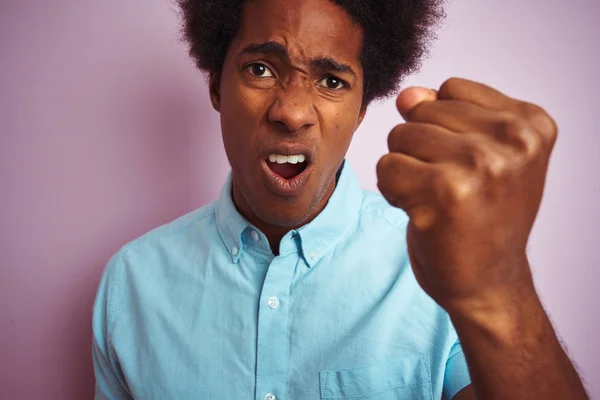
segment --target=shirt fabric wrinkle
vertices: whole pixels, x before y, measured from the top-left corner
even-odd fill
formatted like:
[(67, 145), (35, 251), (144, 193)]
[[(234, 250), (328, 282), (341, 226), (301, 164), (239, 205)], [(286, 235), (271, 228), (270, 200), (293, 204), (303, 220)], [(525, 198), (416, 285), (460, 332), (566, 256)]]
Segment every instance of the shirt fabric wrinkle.
[(267, 238), (238, 212), (232, 200), (231, 174), (227, 177), (218, 200), (153, 230), (122, 247), (108, 262), (98, 290), (93, 313), (93, 358), (96, 377), (96, 398), (125, 399), (291, 399), (449, 399), (470, 382), (466, 360), (448, 316), (419, 286), (412, 272), (406, 246), (407, 214), (389, 205), (381, 195), (362, 190), (349, 162), (342, 163), (337, 185), (324, 210), (309, 223), (283, 236), (278, 257), (272, 254)]

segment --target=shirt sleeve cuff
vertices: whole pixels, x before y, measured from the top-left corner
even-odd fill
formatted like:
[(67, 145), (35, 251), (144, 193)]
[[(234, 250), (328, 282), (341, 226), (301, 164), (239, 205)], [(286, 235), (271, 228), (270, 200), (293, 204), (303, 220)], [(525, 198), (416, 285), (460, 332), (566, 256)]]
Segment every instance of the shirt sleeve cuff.
[(444, 378), (443, 397), (444, 400), (450, 400), (461, 390), (470, 384), (471, 381), (465, 357), (459, 342), (457, 341), (453, 346), (446, 364), (445, 374)]

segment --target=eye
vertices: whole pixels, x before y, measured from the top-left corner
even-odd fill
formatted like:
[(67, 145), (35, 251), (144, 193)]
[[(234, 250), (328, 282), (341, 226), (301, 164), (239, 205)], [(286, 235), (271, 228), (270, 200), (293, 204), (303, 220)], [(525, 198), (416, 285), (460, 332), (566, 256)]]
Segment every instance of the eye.
[(252, 75), (253, 75), (257, 77), (265, 78), (274, 76), (270, 69), (265, 65), (261, 63), (254, 63), (247, 66), (246, 69), (250, 71)]
[(320, 86), (324, 87), (328, 89), (337, 90), (342, 89), (346, 87), (346, 85), (344, 81), (334, 76), (328, 76), (319, 82)]

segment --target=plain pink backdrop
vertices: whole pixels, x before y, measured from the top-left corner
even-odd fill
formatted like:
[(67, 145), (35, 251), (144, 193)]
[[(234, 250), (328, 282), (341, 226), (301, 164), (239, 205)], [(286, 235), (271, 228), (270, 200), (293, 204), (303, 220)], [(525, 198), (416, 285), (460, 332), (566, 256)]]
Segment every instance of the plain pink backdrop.
[[(228, 169), (220, 138), (218, 114), (209, 105), (206, 86), (178, 39), (178, 19), (170, 0), (42, 1), (3, 0), (0, 5), (0, 397), (4, 399), (85, 399), (93, 397), (93, 373), (91, 359), (91, 309), (98, 280), (106, 261), (120, 246), (150, 229), (215, 199)], [(600, 141), (597, 128), (600, 111), (600, 60), (596, 39), (600, 33), (596, 19), (600, 14), (600, 3), (592, 0), (507, 0), (496, 2), (453, 0), (448, 7), (448, 17), (421, 72), (405, 83), (436, 87), (453, 75), (483, 81), (512, 95), (543, 105), (562, 127), (551, 165), (544, 199), (530, 242), (529, 253), (539, 291), (560, 335), (584, 377), (593, 397), (600, 396), (600, 327), (598, 262), (600, 258)], [(376, 190), (375, 163), (386, 150), (386, 135), (400, 121), (392, 100), (371, 106), (348, 154), (365, 188)]]

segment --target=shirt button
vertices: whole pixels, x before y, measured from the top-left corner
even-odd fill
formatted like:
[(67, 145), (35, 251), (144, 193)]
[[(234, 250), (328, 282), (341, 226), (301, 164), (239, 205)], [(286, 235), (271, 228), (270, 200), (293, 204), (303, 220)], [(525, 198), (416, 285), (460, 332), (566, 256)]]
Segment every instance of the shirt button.
[(231, 254), (232, 256), (236, 256), (238, 254), (238, 250), (239, 251), (237, 246), (233, 246), (231, 249)]
[(277, 297), (273, 296), (268, 299), (268, 306), (273, 309), (276, 309), (279, 305), (279, 301)]
[(315, 253), (311, 253), (310, 255), (310, 259), (313, 261), (315, 261), (317, 258), (319, 256)]
[(259, 241), (260, 237), (258, 233), (256, 231), (252, 231), (251, 234), (252, 239), (255, 241)]
[(271, 393), (267, 393), (264, 397), (264, 400), (276, 400), (276, 396), (275, 395)]

